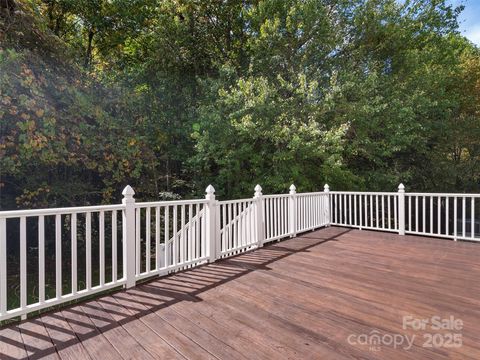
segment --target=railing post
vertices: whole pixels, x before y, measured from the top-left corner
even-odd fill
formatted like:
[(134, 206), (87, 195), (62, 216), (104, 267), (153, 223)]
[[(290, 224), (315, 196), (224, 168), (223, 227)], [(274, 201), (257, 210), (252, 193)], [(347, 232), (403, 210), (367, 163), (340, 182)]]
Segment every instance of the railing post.
[(257, 235), (257, 247), (263, 247), (265, 235), (265, 231), (263, 215), (263, 207), (262, 190), (261, 185), (257, 184), (254, 189), (255, 190), (254, 197), (255, 209), (254, 213)]
[(289, 230), (291, 237), (296, 237), (297, 233), (297, 201), (296, 188), (294, 184), (292, 184), (289, 189), (289, 211), (288, 215), (289, 219)]
[(403, 184), (400, 184), (398, 188), (398, 213), (399, 235), (405, 235), (405, 188)]
[(331, 202), (330, 200), (330, 196), (329, 192), (330, 192), (328, 183), (327, 185), (326, 183), (324, 186), (324, 194), (325, 192), (327, 196), (326, 197), (325, 211), (325, 215), (327, 222), (327, 226), (330, 226), (331, 220), (331, 211), (330, 206)]
[(206, 205), (206, 237), (207, 253), (209, 257), (209, 262), (214, 262), (217, 258), (217, 243), (216, 220), (217, 220), (216, 213), (216, 209), (215, 190), (213, 186), (209, 185), (206, 189), (206, 195), (205, 197), (208, 202)]
[(123, 257), (123, 272), (126, 279), (125, 287), (130, 288), (136, 285), (135, 273), (136, 265), (135, 261), (136, 257), (135, 234), (136, 234), (135, 227), (135, 200), (133, 196), (135, 193), (131, 186), (127, 185), (122, 192), (123, 197), (122, 202), (125, 207), (123, 214)]

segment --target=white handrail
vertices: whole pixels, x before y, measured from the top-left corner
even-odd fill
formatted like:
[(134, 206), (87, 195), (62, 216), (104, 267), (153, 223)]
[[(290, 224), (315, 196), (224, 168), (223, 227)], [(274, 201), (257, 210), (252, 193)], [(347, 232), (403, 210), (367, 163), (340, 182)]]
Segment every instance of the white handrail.
[(246, 202), (252, 201), (252, 199), (250, 198), (246, 198), (244, 199), (240, 199), (228, 200), (218, 201), (218, 204), (222, 205), (225, 204), (236, 204)]
[(406, 191), (405, 196), (432, 196), (451, 197), (464, 197), (464, 196), (468, 197), (472, 197), (476, 198), (480, 197), (480, 194), (468, 193), (421, 193), (407, 192)]
[[(263, 246), (267, 242), (294, 236), (300, 233), (331, 225), (435, 237), (480, 241), (480, 194), (452, 193), (406, 193), (401, 183), (397, 192), (330, 191), (326, 184), (323, 192), (297, 193), (293, 184), (288, 194), (263, 195), (261, 187), (257, 184), (253, 198), (219, 201), (215, 200), (215, 189), (211, 186), (207, 187), (205, 199), (143, 202), (135, 202), (133, 189), (128, 186), (124, 189), (122, 204), (42, 209), (0, 211), (0, 321), (32, 312), (120, 286), (133, 287), (139, 280), (195, 266)], [(15, 258), (7, 255), (7, 247), (12, 243), (19, 243), (18, 266), (20, 270), (16, 277), (16, 287), (20, 290), (19, 307), (12, 309), (7, 306), (8, 284), (15, 280), (7, 280), (7, 263)], [(33, 231), (37, 234), (38, 268), (38, 280), (27, 274), (27, 266), (32, 249), (28, 248)], [(53, 293), (46, 293), (45, 268), (49, 260), (55, 269), (55, 288)], [(38, 303), (28, 304), (27, 281), (35, 282), (34, 287), (38, 288)], [(83, 289), (79, 287), (77, 266), (84, 262), (86, 283)], [(65, 237), (72, 239), (67, 243), (71, 250), (68, 260), (62, 258)], [(122, 246), (123, 268), (118, 270), (117, 246)], [(64, 293), (62, 286), (67, 276), (71, 282), (71, 293)], [(92, 269), (94, 252), (98, 252), (99, 269)], [(99, 285), (93, 286), (92, 274), (98, 274)], [(71, 270), (63, 273), (65, 260), (71, 264)], [(78, 254), (85, 254), (85, 261), (78, 262)], [(85, 246), (85, 251), (80, 251), (78, 246)], [(106, 260), (105, 253), (110, 253), (111, 257)], [(107, 271), (112, 273), (107, 279)]]
[(330, 191), (330, 194), (342, 194), (361, 195), (365, 195), (363, 194), (372, 195), (398, 195), (398, 193), (396, 192), (370, 192), (364, 191), (366, 192), (360, 191)]
[(60, 214), (62, 215), (66, 214), (94, 212), (107, 211), (119, 210), (123, 210), (125, 206), (121, 204), (115, 205), (101, 205), (93, 206), (73, 207), (53, 208), (41, 209), (19, 210), (0, 211), (0, 218), (16, 218), (24, 216), (26, 217), (41, 216), (48, 216)]
[(161, 206), (159, 207), (167, 206), (180, 205), (201, 204), (206, 204), (208, 200), (202, 199), (194, 199), (190, 200), (175, 200), (147, 202), (136, 202), (135, 204), (136, 208), (141, 208), (154, 207)]

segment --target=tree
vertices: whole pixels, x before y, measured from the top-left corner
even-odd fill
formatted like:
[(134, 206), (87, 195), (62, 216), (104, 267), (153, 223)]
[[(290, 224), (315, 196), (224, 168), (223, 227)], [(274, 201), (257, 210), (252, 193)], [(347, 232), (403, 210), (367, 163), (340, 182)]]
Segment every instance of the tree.
[(139, 197), (155, 199), (171, 191), (175, 197), (199, 196), (209, 181), (215, 185), (220, 196), (250, 196), (255, 183), (261, 182), (266, 192), (284, 192), (293, 181), (301, 191), (318, 189), (326, 182), (336, 189), (394, 190), (400, 181), (417, 190), (478, 191), (478, 143), (479, 49), (457, 33), (457, 18), (463, 7), (453, 7), (444, 0), (262, 0), (197, 1), (189, 0), (102, 0), (88, 1), (58, 0), (20, 0), (1, 4), (15, 4), (15, 12), (0, 9), (0, 110), (2, 208), (79, 204), (112, 199), (127, 181), (134, 185)]

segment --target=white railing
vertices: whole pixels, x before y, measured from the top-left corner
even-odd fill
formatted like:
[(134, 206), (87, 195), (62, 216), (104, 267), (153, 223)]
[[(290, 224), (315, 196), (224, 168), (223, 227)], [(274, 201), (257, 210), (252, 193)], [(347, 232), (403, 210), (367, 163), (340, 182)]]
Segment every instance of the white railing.
[(341, 226), (353, 227), (361, 229), (369, 229), (387, 231), (398, 232), (399, 228), (398, 219), (398, 193), (374, 192), (342, 192), (332, 191), (330, 197), (330, 205), (332, 210), (331, 217), (331, 224)]
[(480, 194), (444, 193), (405, 193), (404, 186), (400, 183), (398, 192), (340, 192), (334, 191), (330, 192), (331, 225), (386, 231), (397, 232), (401, 235), (412, 234), (457, 240), (480, 241)]
[[(125, 284), (126, 280), (124, 276), (118, 276), (118, 231), (121, 227), (122, 217), (118, 214), (125, 209), (123, 205), (101, 206), (15, 211), (0, 212), (0, 320), (11, 318), (69, 301)], [(14, 264), (19, 275), (16, 285), (19, 287), (18, 306), (12, 309), (8, 308), (7, 276)], [(38, 279), (27, 279), (27, 264), (31, 265), (31, 251), (27, 254), (27, 239), (35, 238), (36, 245), (34, 248)], [(19, 263), (12, 264), (8, 255), (7, 238), (15, 238), (11, 247), (19, 246)], [(46, 257), (53, 258), (53, 275), (49, 289), (51, 294), (46, 293)], [(33, 284), (37, 291), (34, 302), (28, 300), (28, 283)], [(110, 264), (106, 263), (105, 251), (108, 247)], [(80, 287), (78, 276), (80, 268), (83, 279)], [(93, 257), (92, 252), (94, 244), (98, 250)], [(65, 264), (71, 264), (65, 274)], [(81, 242), (81, 259), (79, 252), (79, 242)], [(81, 269), (79, 259), (85, 264)], [(47, 233), (50, 241), (47, 248)], [(97, 272), (93, 278), (92, 270)], [(64, 252), (69, 252), (67, 258)], [(47, 253), (48, 248), (52, 254)], [(126, 252), (122, 251), (124, 257)]]
[(155, 275), (166, 274), (171, 271), (196, 265), (207, 260), (205, 233), (205, 206), (208, 200), (193, 200), (189, 201), (179, 201), (135, 203), (135, 219), (136, 223), (135, 246), (136, 262), (135, 275), (137, 280)]
[[(261, 187), (257, 185), (253, 198), (217, 202), (212, 185), (207, 188), (205, 199), (193, 200), (150, 202), (135, 202), (133, 189), (128, 185), (124, 190), (122, 204), (112, 205), (66, 208), (11, 211), (0, 212), (0, 321), (19, 316), (23, 318), (29, 313), (121, 286), (129, 288), (141, 280), (192, 267), (260, 247), (267, 242), (294, 235), (299, 232), (326, 225), (328, 221), (326, 210), (328, 193), (296, 194), (294, 186), (290, 194), (263, 196)], [(307, 216), (308, 220), (303, 221), (302, 216)], [(37, 268), (32, 272), (32, 264)]]
[(405, 193), (406, 211), (406, 233), (447, 238), (476, 241), (480, 240), (480, 225), (479, 216), (480, 194), (447, 194), (425, 193)]
[(329, 193), (304, 193), (302, 194), (298, 194), (296, 198), (296, 209), (297, 213), (296, 220), (296, 233), (308, 231), (319, 227), (329, 225), (328, 209)]
[[(145, 278), (164, 275), (261, 247), (266, 243), (330, 225), (412, 234), (467, 240), (480, 241), (480, 194), (454, 194), (406, 193), (402, 184), (397, 192), (349, 192), (331, 191), (326, 184), (323, 192), (297, 193), (294, 184), (290, 188), (289, 194), (263, 195), (261, 187), (257, 184), (253, 198), (222, 201), (215, 200), (215, 189), (210, 184), (206, 190), (205, 199), (175, 201), (135, 202), (133, 189), (128, 185), (124, 190), (122, 204), (113, 205), (13, 211), (0, 211), (0, 321), (19, 316), (24, 317), (29, 313), (121, 286), (129, 288)], [(37, 273), (31, 276), (33, 267)]]
[(224, 201), (218, 203), (219, 207), (218, 215), (220, 227), (220, 247), (219, 249), (221, 257), (227, 257), (252, 248), (258, 246), (258, 234), (255, 227), (256, 217), (256, 212), (255, 201), (252, 199), (240, 199), (242, 200)]
[(291, 228), (291, 224), (289, 223), (290, 201), (290, 195), (286, 194), (287, 195), (271, 195), (263, 196), (264, 219), (265, 229), (265, 243), (292, 235)]

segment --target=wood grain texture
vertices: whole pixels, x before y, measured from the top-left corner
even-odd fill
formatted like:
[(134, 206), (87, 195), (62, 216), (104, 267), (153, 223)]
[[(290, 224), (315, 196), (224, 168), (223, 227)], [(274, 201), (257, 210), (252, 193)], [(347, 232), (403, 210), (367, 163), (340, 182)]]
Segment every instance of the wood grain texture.
[[(480, 244), (330, 227), (289, 240), (273, 243), (255, 251), (148, 282), (134, 288), (45, 315), (0, 330), (0, 359), (48, 358), (57, 359), (273, 359), (480, 359)], [(424, 348), (424, 332), (402, 328), (402, 318), (407, 315), (422, 319), (437, 316), (445, 318), (452, 316), (463, 321), (462, 337), (463, 345), (458, 348)], [(350, 344), (347, 340), (350, 335), (370, 334), (373, 330), (381, 334), (401, 334), (416, 337), (410, 350), (383, 345), (374, 352), (369, 346)]]

